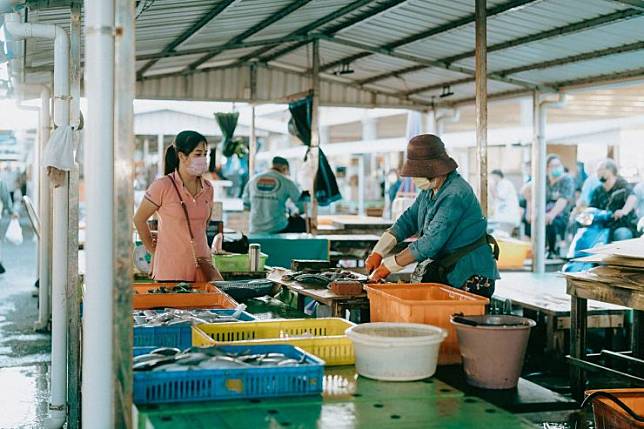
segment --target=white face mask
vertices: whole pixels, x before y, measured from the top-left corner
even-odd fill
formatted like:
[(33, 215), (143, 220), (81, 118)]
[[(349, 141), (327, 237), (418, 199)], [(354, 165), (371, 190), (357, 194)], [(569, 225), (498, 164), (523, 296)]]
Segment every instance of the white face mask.
[(433, 188), (433, 184), (431, 180), (427, 178), (422, 178), (414, 177), (413, 179), (413, 183), (414, 183), (416, 187), (422, 190), (429, 190)]

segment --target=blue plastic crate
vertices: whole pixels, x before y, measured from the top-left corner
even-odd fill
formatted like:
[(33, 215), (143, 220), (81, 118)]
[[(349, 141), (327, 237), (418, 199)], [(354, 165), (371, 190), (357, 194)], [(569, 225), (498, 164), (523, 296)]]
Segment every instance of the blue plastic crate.
[[(169, 326), (151, 327), (135, 327), (133, 343), (134, 347), (176, 347), (182, 349), (188, 348), (192, 346), (192, 329), (190, 323)], [(212, 309), (208, 311), (224, 316), (231, 316), (235, 313), (235, 309)], [(256, 320), (254, 316), (244, 311), (237, 318), (241, 321), (252, 321)], [(157, 312), (163, 312), (163, 310), (157, 310)]]
[(134, 327), (133, 345), (136, 347), (176, 347), (183, 350), (192, 346), (192, 326), (189, 322), (170, 326), (148, 327)]
[(305, 355), (307, 364), (291, 367), (283, 367), (273, 366), (229, 369), (214, 369), (164, 372), (160, 371), (134, 372), (134, 403), (139, 404), (150, 404), (188, 402), (212, 400), (244, 399), (310, 395), (320, 394), (322, 389), (324, 361), (303, 351), (299, 348), (287, 345), (243, 346), (224, 346), (218, 347), (223, 351), (231, 353), (282, 353), (291, 358), (300, 359)]

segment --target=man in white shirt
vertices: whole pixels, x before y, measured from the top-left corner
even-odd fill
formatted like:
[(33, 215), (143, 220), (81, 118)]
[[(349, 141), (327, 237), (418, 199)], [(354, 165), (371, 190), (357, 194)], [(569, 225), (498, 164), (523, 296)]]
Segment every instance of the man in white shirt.
[(520, 214), (518, 196), (517, 192), (512, 182), (504, 178), (504, 173), (500, 170), (496, 169), (491, 172), (490, 177), (490, 181), (491, 209), (490, 222), (495, 223), (497, 230), (501, 230), (506, 232), (510, 235), (513, 229), (519, 226), (520, 222)]

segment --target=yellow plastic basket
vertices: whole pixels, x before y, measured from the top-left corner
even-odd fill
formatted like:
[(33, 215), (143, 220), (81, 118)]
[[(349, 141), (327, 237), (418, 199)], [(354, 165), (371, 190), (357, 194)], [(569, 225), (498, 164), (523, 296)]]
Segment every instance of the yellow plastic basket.
[(321, 318), (319, 319), (296, 319), (273, 321), (266, 321), (235, 323), (225, 323), (203, 324), (197, 325), (193, 331), (193, 345), (200, 347), (228, 344), (237, 345), (251, 345), (288, 344), (296, 346), (324, 360), (327, 366), (346, 365), (351, 365), (355, 363), (353, 344), (345, 335), (345, 331), (355, 324), (344, 319), (338, 318)]

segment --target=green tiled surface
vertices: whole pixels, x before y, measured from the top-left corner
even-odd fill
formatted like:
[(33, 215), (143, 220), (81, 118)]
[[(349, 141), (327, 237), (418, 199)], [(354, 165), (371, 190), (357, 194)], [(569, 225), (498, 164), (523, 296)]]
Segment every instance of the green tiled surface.
[(327, 369), (325, 379), (325, 392), (323, 397), (304, 397), (266, 400), (213, 402), (173, 405), (141, 406), (137, 413), (139, 428), (188, 428), (192, 429), (211, 428), (264, 428), (268, 429), (289, 428), (375, 429), (380, 428), (476, 429), (481, 428), (535, 428), (530, 423), (478, 399), (466, 396), (461, 392), (435, 379), (405, 383), (378, 382), (357, 376), (353, 366)]

